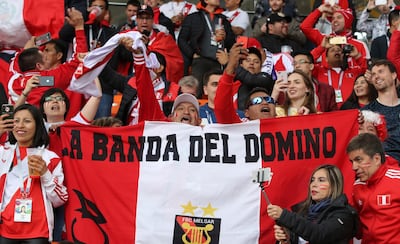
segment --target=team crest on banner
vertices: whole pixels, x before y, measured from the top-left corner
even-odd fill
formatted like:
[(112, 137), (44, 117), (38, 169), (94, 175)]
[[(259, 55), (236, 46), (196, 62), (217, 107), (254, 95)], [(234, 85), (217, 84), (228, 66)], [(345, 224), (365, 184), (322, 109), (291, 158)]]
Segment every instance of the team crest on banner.
[(197, 217), (189, 216), (177, 215), (175, 219), (174, 236), (173, 240), (173, 244), (218, 244), (219, 242), (221, 219), (217, 218), (211, 218)]
[[(180, 206), (183, 208), (183, 214), (191, 214), (191, 216), (183, 215), (175, 215), (175, 222), (173, 244), (219, 244), (219, 239), (221, 222), (221, 218), (210, 218), (215, 216), (215, 212), (219, 209), (213, 207), (211, 203), (206, 206), (199, 206), (193, 205), (191, 201), (187, 203)], [(211, 216), (208, 218), (205, 216)], [(201, 215), (202, 217), (198, 216)]]

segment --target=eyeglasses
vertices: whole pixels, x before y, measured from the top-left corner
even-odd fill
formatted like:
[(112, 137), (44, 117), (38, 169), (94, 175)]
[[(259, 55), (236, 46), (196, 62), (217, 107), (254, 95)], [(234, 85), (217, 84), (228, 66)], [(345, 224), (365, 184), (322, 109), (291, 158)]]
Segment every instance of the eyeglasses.
[(49, 97), (45, 97), (45, 102), (55, 101), (56, 102), (61, 101), (65, 101), (64, 97), (62, 96), (55, 96), (51, 97), (53, 96), (47, 96)]
[(260, 104), (264, 101), (265, 101), (269, 104), (275, 104), (275, 100), (272, 97), (268, 96), (257, 96), (259, 97), (255, 97), (250, 100), (248, 106)]
[(312, 63), (305, 60), (300, 60), (297, 62), (295, 61), (292, 63), (294, 67), (295, 66), (298, 64), (307, 64), (305, 63), (309, 64)]

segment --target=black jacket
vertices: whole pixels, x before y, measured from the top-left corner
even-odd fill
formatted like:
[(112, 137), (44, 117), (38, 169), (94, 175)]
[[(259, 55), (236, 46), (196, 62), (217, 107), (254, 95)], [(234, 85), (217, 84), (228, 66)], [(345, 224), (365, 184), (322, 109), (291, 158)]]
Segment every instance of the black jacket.
[(265, 48), (272, 53), (281, 53), (281, 47), (285, 45), (291, 46), (294, 54), (295, 53), (299, 52), (304, 51), (304, 50), (300, 43), (299, 43), (287, 38), (283, 38), (277, 35), (271, 34), (265, 34), (258, 38), (258, 40), (264, 49)]
[(290, 244), (297, 244), (299, 236), (306, 240), (311, 244), (348, 244), (350, 240), (354, 237), (357, 232), (358, 224), (358, 216), (355, 209), (352, 208), (348, 203), (347, 197), (343, 194), (336, 199), (321, 213), (315, 222), (311, 222), (305, 217), (301, 216), (298, 214), (284, 209), (280, 218), (275, 222), (280, 226), (284, 227), (290, 231)]
[(256, 74), (252, 74), (242, 67), (240, 65), (236, 70), (236, 74), (235, 79), (241, 82), (238, 92), (238, 109), (244, 111), (246, 108), (246, 101), (249, 94), (251, 90), (257, 87), (261, 87), (264, 88), (271, 94), (275, 82), (273, 81), (272, 77), (268, 74), (263, 72)]
[[(204, 17), (203, 9), (199, 11), (188, 15), (183, 21), (182, 25), (178, 39), (178, 45), (183, 55), (190, 60), (192, 59), (194, 53), (200, 54), (200, 41), (204, 32), (207, 30), (208, 26)], [(223, 19), (223, 23), (226, 34), (226, 37), (224, 41), (224, 46), (229, 50), (235, 42), (235, 36), (232, 30), (229, 22), (226, 17), (221, 14), (215, 14)]]

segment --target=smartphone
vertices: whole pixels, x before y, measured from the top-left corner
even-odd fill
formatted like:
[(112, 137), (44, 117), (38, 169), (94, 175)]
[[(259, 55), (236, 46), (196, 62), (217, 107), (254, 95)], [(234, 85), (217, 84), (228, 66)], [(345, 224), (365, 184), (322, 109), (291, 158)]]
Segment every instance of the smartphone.
[(14, 108), (12, 104), (3, 104), (1, 108), (1, 112), (2, 116), (3, 114), (7, 114), (10, 116), (5, 117), (4, 120), (9, 119), (13, 119), (13, 114)]
[(52, 76), (39, 76), (39, 85), (37, 86), (54, 86), (54, 77)]
[(246, 36), (239, 36), (236, 38), (236, 42), (238, 43), (242, 43), (244, 48), (247, 48), (248, 44), (248, 37)]
[(48, 32), (44, 34), (36, 37), (35, 40), (35, 44), (36, 46), (40, 46), (45, 44), (51, 40), (51, 36), (50, 32)]
[(278, 72), (277, 73), (277, 80), (283, 80), (283, 82), (287, 82), (288, 80), (288, 72), (286, 71), (280, 71)]
[(376, 6), (379, 5), (387, 5), (387, 0), (375, 0), (375, 4)]
[(329, 43), (333, 45), (343, 44), (347, 44), (347, 40), (345, 36), (333, 36), (335, 37), (330, 37), (329, 39)]
[(148, 30), (144, 30), (143, 29), (142, 34), (148, 37), (150, 36), (151, 32)]

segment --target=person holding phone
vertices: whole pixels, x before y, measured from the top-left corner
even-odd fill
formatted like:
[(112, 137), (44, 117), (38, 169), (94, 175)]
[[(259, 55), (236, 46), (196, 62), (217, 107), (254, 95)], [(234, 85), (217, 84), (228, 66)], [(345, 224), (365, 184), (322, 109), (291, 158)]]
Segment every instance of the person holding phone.
[(285, 96), (283, 104), (276, 107), (276, 113), (277, 117), (297, 115), (303, 115), (312, 114), (317, 112), (315, 105), (314, 88), (313, 84), (309, 77), (303, 72), (299, 70), (295, 70), (287, 76), (287, 80), (279, 79), (276, 82), (271, 96), (276, 100), (278, 99), (279, 93), (283, 92)]
[(28, 103), (38, 106), (41, 94), (48, 88), (44, 87), (36, 87), (27, 93), (23, 92), (25, 88), (27, 81), (34, 76), (54, 76), (54, 86), (65, 90), (69, 85), (72, 77), (81, 61), (80, 59), (87, 51), (87, 47), (85, 43), (86, 38), (84, 32), (84, 25), (82, 13), (74, 9), (69, 9), (69, 14), (66, 19), (75, 29), (77, 41), (77, 46), (76, 51), (70, 61), (61, 64), (55, 68), (51, 69), (45, 64), (43, 54), (37, 47), (33, 47), (25, 49), (17, 55), (18, 65), (12, 66), (11, 68), (14, 73), (10, 72), (9, 85), (9, 95), (12, 103), (16, 103), (20, 96), (25, 96)]
[(351, 207), (345, 194), (343, 193), (344, 179), (340, 169), (333, 165), (327, 164), (316, 167), (312, 173), (309, 182), (307, 198), (292, 207), (292, 212), (279, 206), (270, 204), (267, 209), (268, 216), (277, 222), (274, 228), (275, 238), (282, 243), (289, 243), (294, 244), (305, 243), (344, 244), (348, 244), (357, 233), (358, 221), (358, 216), (356, 210)]
[[(367, 33), (367, 36), (371, 37), (370, 40), (372, 41), (379, 36), (386, 35), (388, 27), (388, 16), (391, 10), (396, 6), (393, 0), (369, 0), (366, 6), (362, 12), (357, 22), (357, 30), (362, 31)], [(372, 10), (377, 9), (380, 14), (378, 18), (375, 18), (371, 21), (369, 16)]]
[[(53, 151), (45, 149), (49, 142), (49, 138), (46, 131), (40, 111), (35, 106), (28, 104), (23, 104), (15, 109), (13, 128), (8, 142), (4, 145), (0, 145), (0, 156), (3, 162), (0, 166), (1, 177), (0, 184), (0, 188), (3, 193), (1, 199), (0, 209), (1, 213), (0, 243), (25, 243), (48, 244), (52, 239), (52, 234), (54, 221), (52, 212), (53, 208), (63, 205), (68, 199), (68, 195), (67, 190), (63, 183), (64, 177), (61, 160)], [(32, 148), (38, 149), (37, 155), (30, 156), (29, 162), (28, 160), (27, 151)], [(29, 176), (29, 169), (39, 173), (38, 177)], [(27, 209), (23, 215), (18, 211), (22, 205)]]
[[(300, 26), (301, 29), (308, 39), (318, 47), (324, 40), (328, 36), (321, 33), (315, 26), (319, 18), (325, 13), (331, 15), (332, 31), (330, 36), (345, 36), (347, 40), (347, 44), (349, 44), (356, 48), (360, 54), (360, 57), (349, 57), (349, 68), (357, 67), (360, 62), (364, 73), (367, 68), (367, 62), (370, 58), (370, 54), (367, 45), (363, 42), (356, 39), (352, 37), (352, 25), (354, 18), (352, 11), (349, 8), (345, 9), (339, 8), (338, 5), (331, 6), (330, 3), (322, 3), (319, 7), (309, 14), (304, 20)], [(360, 58), (360, 61), (356, 61), (355, 58)], [(320, 57), (314, 57), (315, 60)]]

